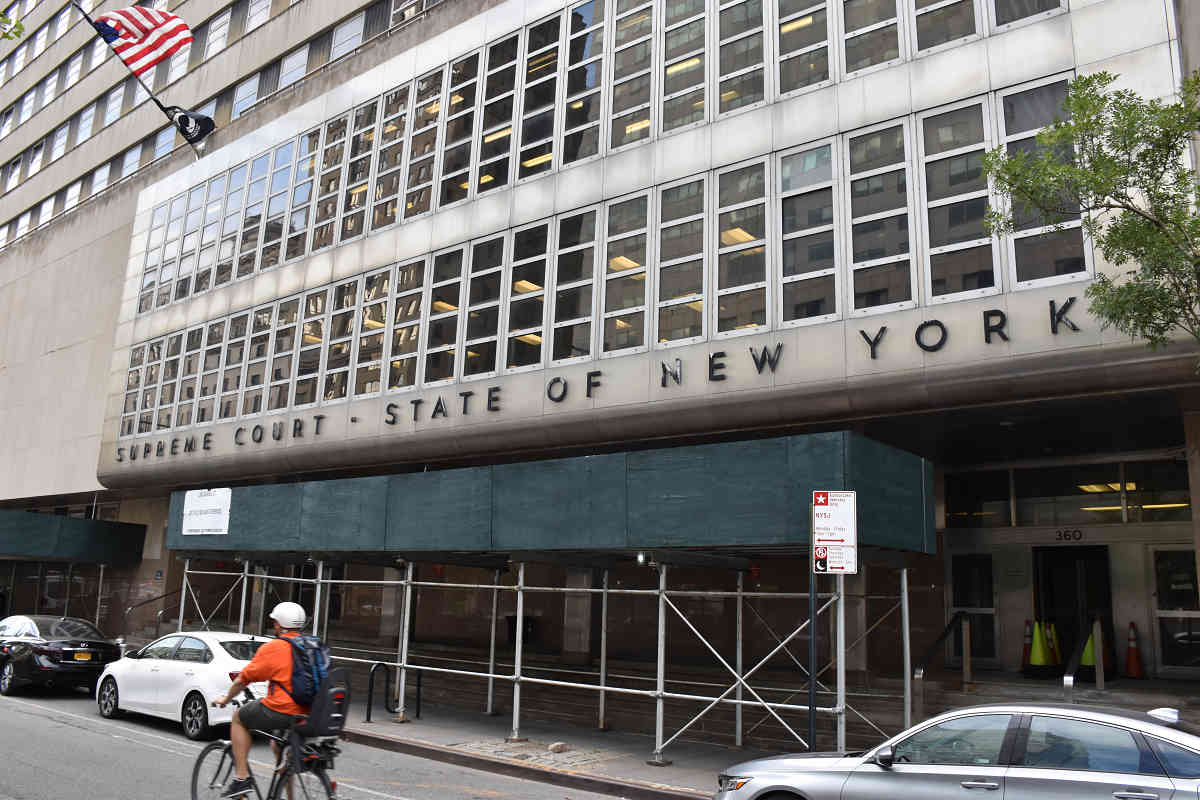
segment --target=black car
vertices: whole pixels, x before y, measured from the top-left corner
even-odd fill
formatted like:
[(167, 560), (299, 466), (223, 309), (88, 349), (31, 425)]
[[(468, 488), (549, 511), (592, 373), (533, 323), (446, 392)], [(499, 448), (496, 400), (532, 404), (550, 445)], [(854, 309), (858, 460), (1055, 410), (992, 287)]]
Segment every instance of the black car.
[(118, 660), (121, 655), (119, 646), (105, 637), (92, 623), (79, 618), (32, 615), (17, 615), (0, 620), (0, 694), (10, 695), (23, 686), (85, 687), (94, 692), (96, 682), (107, 663)]

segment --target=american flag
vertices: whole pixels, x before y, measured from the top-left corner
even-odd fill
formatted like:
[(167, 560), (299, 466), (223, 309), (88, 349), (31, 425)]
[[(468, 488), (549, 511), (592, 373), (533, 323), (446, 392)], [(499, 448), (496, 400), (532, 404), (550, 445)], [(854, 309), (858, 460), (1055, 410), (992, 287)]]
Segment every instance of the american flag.
[(91, 22), (99, 34), (114, 50), (131, 70), (139, 76), (193, 41), (192, 33), (185, 22), (179, 17), (170, 13), (140, 6), (132, 6), (104, 13)]

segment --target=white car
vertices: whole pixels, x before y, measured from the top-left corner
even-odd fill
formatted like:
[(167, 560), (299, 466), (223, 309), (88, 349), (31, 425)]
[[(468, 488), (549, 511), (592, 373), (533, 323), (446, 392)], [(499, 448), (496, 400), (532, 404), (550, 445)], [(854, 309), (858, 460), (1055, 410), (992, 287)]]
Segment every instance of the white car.
[[(223, 695), (260, 646), (271, 639), (266, 637), (232, 633), (208, 632), (183, 632), (165, 636), (107, 665), (96, 684), (97, 703), (102, 717), (111, 718), (125, 711), (145, 714), (181, 722), (186, 736), (194, 740), (207, 738), (213, 726), (231, 723), (234, 707), (230, 705), (223, 709), (211, 707), (211, 701)], [(255, 697), (265, 697), (268, 687), (266, 681), (249, 686)]]

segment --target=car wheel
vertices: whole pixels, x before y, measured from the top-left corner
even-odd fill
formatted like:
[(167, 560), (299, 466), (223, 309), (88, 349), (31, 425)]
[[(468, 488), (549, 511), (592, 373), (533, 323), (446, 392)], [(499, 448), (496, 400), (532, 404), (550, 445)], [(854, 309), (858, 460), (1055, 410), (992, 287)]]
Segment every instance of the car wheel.
[(0, 694), (7, 696), (11, 696), (15, 692), (16, 684), (15, 669), (11, 661), (5, 661), (0, 668)]
[(207, 703), (199, 693), (192, 693), (185, 698), (181, 717), (185, 735), (189, 739), (194, 741), (208, 738), (211, 731), (208, 720)]
[(110, 719), (119, 716), (120, 712), (119, 707), (119, 694), (117, 685), (115, 679), (111, 677), (105, 679), (98, 694), (97, 701), (100, 713), (104, 717)]

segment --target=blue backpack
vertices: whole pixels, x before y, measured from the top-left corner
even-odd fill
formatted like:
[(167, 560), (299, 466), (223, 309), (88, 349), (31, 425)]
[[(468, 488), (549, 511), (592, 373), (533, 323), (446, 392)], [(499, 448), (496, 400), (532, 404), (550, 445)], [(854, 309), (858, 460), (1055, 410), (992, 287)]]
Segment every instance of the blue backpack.
[(298, 705), (310, 707), (316, 697), (321, 686), (329, 672), (330, 660), (329, 648), (319, 638), (311, 636), (302, 636), (288, 637), (280, 637), (291, 645), (293, 657), (291, 684), (291, 692), (285, 691)]

